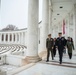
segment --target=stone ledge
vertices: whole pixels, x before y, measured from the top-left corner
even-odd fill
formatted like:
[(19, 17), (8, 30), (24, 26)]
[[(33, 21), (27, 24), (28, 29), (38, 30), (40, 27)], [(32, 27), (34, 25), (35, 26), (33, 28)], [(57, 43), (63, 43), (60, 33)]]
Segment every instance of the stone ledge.
[(13, 75), (18, 73), (31, 67), (35, 65), (35, 63), (31, 63), (27, 65), (21, 67), (8, 72), (7, 74), (9, 75)]

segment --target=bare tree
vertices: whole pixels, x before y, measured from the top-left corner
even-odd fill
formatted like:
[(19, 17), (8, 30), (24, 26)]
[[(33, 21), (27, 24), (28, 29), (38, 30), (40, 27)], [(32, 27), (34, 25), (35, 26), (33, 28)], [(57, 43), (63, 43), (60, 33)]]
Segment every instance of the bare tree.
[(8, 30), (18, 30), (18, 28), (14, 25), (10, 24), (8, 25), (4, 28), (2, 29), (3, 31)]

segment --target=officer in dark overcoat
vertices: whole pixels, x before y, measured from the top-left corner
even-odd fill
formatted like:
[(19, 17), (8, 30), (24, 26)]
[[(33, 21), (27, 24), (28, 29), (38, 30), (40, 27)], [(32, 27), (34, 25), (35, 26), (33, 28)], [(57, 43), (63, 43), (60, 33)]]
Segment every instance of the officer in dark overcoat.
[(56, 52), (56, 38), (54, 38), (54, 43), (53, 54), (55, 58)]
[(46, 42), (47, 54), (47, 61), (46, 62), (50, 61), (49, 60), (50, 52), (51, 50), (51, 56), (53, 61), (54, 59), (53, 53), (54, 41), (52, 37), (51, 39), (51, 34), (49, 34), (47, 40), (46, 38)]
[(62, 33), (58, 33), (59, 36), (56, 40), (56, 47), (58, 48), (59, 58), (60, 64), (62, 64), (63, 51), (65, 46), (66, 45), (65, 40), (62, 36)]

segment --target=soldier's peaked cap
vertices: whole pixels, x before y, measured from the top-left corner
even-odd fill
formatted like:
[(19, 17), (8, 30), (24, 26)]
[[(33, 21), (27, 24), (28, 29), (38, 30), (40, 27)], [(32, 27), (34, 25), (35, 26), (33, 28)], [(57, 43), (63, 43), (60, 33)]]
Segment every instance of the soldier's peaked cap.
[(48, 36), (51, 36), (51, 34), (48, 34)]
[(60, 31), (58, 34), (62, 34)]

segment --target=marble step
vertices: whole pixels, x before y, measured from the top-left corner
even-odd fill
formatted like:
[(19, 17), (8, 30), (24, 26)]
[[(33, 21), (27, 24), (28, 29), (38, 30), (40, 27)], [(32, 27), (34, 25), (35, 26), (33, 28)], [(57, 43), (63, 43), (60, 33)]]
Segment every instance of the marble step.
[(61, 66), (65, 67), (76, 68), (76, 63), (66, 62), (62, 62), (62, 64), (58, 64), (60, 63), (57, 61), (51, 61), (47, 62), (44, 60), (39, 62), (40, 63), (46, 64), (50, 65)]

